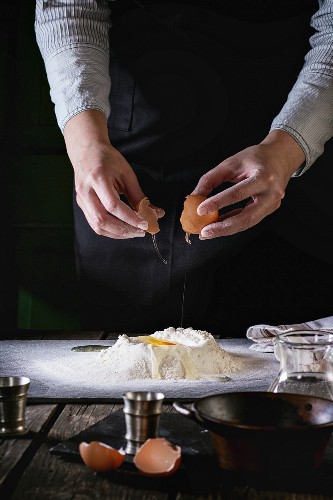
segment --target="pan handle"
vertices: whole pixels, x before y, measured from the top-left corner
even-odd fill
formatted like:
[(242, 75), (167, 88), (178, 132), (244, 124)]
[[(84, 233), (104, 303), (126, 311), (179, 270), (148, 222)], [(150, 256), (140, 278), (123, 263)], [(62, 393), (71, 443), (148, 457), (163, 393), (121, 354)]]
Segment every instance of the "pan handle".
[(195, 421), (200, 424), (203, 424), (203, 421), (197, 413), (190, 408), (187, 407), (178, 401), (173, 401), (173, 406), (177, 412)]

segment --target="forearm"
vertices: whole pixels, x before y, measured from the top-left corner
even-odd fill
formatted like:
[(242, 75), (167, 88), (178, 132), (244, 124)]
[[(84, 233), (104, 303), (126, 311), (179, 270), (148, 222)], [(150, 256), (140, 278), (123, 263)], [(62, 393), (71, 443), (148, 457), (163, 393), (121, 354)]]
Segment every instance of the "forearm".
[(300, 77), (289, 96), (288, 100), (277, 117), (273, 121), (271, 130), (283, 130), (289, 134), (300, 146), (304, 152), (306, 160), (302, 168), (294, 173), (294, 175), (300, 175), (310, 167), (323, 152), (325, 143), (333, 136), (333, 77), (320, 74), (310, 73), (307, 78)]
[(269, 145), (272, 153), (282, 160), (284, 168), (284, 173), (288, 182), (290, 178), (305, 162), (305, 154), (299, 143), (288, 133), (282, 130), (272, 130), (260, 144)]
[(67, 123), (64, 129), (64, 137), (68, 154), (73, 164), (79, 161), (85, 154), (93, 149), (98, 149), (101, 151), (110, 148), (110, 144), (107, 127), (107, 120), (103, 113), (95, 110), (86, 110), (72, 117)]
[(325, 143), (333, 136), (333, 64), (332, 56), (333, 48), (333, 0), (324, 0), (319, 2), (320, 8), (312, 18), (311, 25), (316, 29), (316, 33), (310, 38), (311, 50), (305, 55), (305, 63), (296, 83), (290, 93), (287, 101), (281, 111), (272, 123), (271, 130), (284, 130), (298, 143), (305, 153), (305, 163), (292, 175), (299, 175), (309, 168), (323, 152)]
[(94, 109), (99, 111), (108, 117), (110, 112), (109, 99), (110, 86), (109, 69), (109, 42), (110, 12), (107, 0), (60, 0), (47, 4), (41, 0), (37, 0), (35, 25), (36, 37), (44, 62), (50, 86), (52, 100), (55, 104), (55, 110), (59, 126), (63, 132), (66, 122), (77, 114), (85, 110)]

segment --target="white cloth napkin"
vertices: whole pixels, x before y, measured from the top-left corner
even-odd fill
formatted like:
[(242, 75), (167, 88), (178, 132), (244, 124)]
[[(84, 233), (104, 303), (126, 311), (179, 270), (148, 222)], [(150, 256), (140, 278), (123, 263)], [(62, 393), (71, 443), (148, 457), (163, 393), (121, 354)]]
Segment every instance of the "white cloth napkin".
[(281, 333), (303, 330), (315, 330), (333, 332), (333, 316), (326, 317), (298, 324), (273, 326), (265, 324), (260, 324), (249, 327), (246, 333), (247, 338), (248, 338), (254, 342), (254, 344), (250, 346), (250, 349), (262, 352), (274, 352), (274, 337)]

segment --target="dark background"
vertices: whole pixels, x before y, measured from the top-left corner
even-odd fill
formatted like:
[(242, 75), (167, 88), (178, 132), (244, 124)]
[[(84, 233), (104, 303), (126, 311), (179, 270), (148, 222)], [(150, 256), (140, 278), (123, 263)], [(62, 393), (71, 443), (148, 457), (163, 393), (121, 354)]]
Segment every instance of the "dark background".
[(36, 42), (34, 30), (35, 0), (21, 0), (17, 2), (9, 2), (2, 10), (0, 35), (2, 64), (0, 69), (2, 94), (6, 98), (1, 100), (1, 136), (4, 168), (0, 169), (4, 178), (2, 184), (3, 220), (2, 266), (3, 272), (2, 326), (3, 336), (17, 327), (27, 329), (47, 329), (78, 328), (77, 299), (73, 251), (72, 197), (72, 168), (67, 158), (62, 135), (57, 126), (42, 59)]
[[(56, 123), (43, 63), (36, 43), (34, 29), (35, 0), (21, 0), (2, 7), (0, 31), (2, 63), (0, 69), (0, 82), (3, 98), (0, 102), (2, 155), (1, 181), (2, 223), (2, 292), (1, 312), (2, 324), (1, 335), (6, 335), (16, 329), (79, 329), (78, 298), (73, 249), (72, 192), (72, 169), (66, 154), (62, 135)], [(288, 323), (305, 321), (333, 314), (333, 208), (332, 197), (333, 175), (333, 140), (327, 143), (324, 154), (303, 177), (291, 180), (281, 210), (285, 213), (279, 230), (267, 234), (239, 255), (226, 267), (224, 276), (235, 299), (231, 308), (225, 314), (229, 323), (238, 322), (243, 308), (253, 311), (252, 322)], [(234, 280), (235, 273), (242, 274), (242, 286), (248, 290), (247, 304), (237, 302), (239, 282)], [(113, 16), (126, 10), (128, 2), (116, 2), (113, 7)], [(253, 269), (262, 262), (262, 276), (253, 275)], [(219, 307), (218, 297), (212, 307)], [(263, 293), (254, 293), (261, 287)]]

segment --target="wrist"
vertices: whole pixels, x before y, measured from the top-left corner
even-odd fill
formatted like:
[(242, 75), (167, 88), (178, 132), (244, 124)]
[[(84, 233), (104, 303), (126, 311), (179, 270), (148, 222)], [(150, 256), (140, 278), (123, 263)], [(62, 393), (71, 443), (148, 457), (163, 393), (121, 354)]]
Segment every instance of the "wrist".
[(64, 137), (68, 153), (78, 150), (89, 148), (97, 145), (110, 147), (107, 125), (107, 120), (104, 114), (99, 111), (92, 109), (90, 110), (83, 111), (72, 117), (66, 124), (64, 131)]
[(304, 152), (302, 148), (299, 144), (289, 133), (279, 129), (273, 129), (260, 144), (267, 146), (269, 146), (273, 153), (276, 154), (283, 163), (290, 177), (299, 169), (306, 160)]

